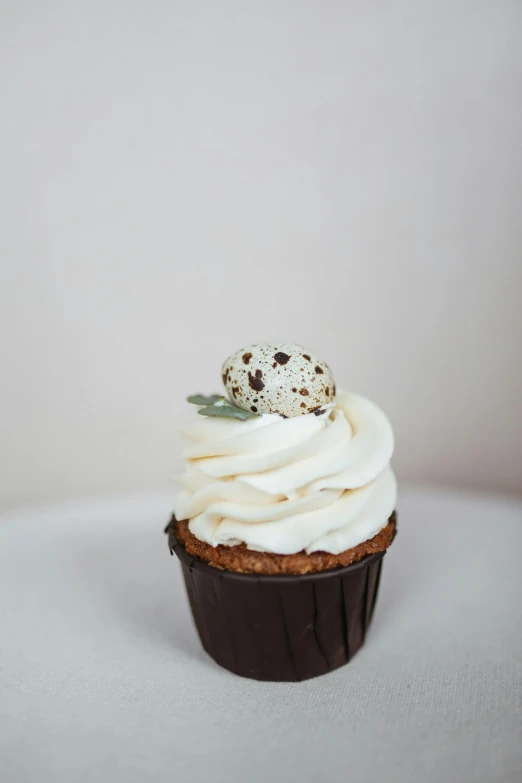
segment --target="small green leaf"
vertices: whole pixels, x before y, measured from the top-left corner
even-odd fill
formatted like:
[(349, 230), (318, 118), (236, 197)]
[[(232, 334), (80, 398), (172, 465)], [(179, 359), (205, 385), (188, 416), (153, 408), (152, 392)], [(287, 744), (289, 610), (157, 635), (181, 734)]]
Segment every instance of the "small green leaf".
[(202, 415), (211, 417), (234, 418), (245, 421), (245, 420), (256, 417), (254, 413), (244, 410), (232, 405), (226, 404), (222, 405), (212, 405), (198, 409), (198, 413)]
[(196, 405), (201, 406), (197, 413), (205, 416), (227, 418), (234, 418), (245, 421), (258, 415), (250, 411), (244, 410), (223, 396), (215, 394), (209, 396), (198, 394), (188, 396), (187, 401)]
[(199, 394), (195, 394), (187, 397), (187, 401), (194, 404), (198, 405), (202, 405), (206, 406), (211, 405), (220, 400), (226, 399), (219, 395), (213, 395), (207, 396)]

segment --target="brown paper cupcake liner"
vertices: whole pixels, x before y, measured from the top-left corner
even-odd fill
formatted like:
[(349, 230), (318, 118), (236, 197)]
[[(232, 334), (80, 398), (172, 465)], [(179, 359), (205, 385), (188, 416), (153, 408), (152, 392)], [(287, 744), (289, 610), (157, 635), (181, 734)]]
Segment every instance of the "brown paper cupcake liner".
[(169, 525), (169, 547), (179, 558), (196, 627), (205, 650), (220, 665), (239, 676), (266, 681), (301, 681), (327, 673), (347, 663), (363, 645), (375, 606), (385, 551), (370, 555), (349, 566), (303, 575), (270, 575), (242, 574), (212, 567), (188, 554)]

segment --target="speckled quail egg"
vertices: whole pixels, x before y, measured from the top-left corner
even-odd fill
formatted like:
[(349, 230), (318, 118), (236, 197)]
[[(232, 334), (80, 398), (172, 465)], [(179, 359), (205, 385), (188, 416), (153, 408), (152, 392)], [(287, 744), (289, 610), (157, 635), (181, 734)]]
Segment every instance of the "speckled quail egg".
[(285, 417), (314, 413), (333, 402), (335, 395), (335, 382), (331, 371), (326, 363), (301, 346), (293, 344), (259, 344), (240, 349), (229, 357), (224, 363), (222, 369), (223, 382), (231, 401), (240, 408), (260, 414), (265, 413), (277, 413)]

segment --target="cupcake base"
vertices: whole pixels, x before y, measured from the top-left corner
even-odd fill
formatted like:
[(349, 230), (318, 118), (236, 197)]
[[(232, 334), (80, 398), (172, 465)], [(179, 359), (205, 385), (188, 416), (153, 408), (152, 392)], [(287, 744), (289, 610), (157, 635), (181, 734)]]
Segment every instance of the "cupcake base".
[(389, 547), (395, 535), (396, 523), (396, 515), (394, 511), (385, 527), (374, 537), (336, 555), (322, 551), (309, 554), (303, 551), (290, 555), (283, 555), (249, 550), (244, 543), (234, 546), (219, 545), (215, 547), (201, 541), (190, 532), (188, 520), (177, 521), (173, 516), (168, 528), (172, 530), (177, 540), (184, 546), (188, 553), (216, 568), (229, 570), (240, 573), (251, 573), (272, 575), (293, 574), (304, 574), (348, 566), (369, 555), (384, 551)]
[[(177, 536), (175, 525), (171, 522), (167, 529), (170, 549), (180, 560), (194, 620), (204, 649), (218, 664), (240, 676), (266, 681), (300, 681), (322, 675), (347, 663), (363, 645), (376, 602), (385, 548), (348, 566), (304, 574), (284, 575), (241, 573), (214, 567), (191, 555)], [(393, 518), (392, 539), (397, 524)]]

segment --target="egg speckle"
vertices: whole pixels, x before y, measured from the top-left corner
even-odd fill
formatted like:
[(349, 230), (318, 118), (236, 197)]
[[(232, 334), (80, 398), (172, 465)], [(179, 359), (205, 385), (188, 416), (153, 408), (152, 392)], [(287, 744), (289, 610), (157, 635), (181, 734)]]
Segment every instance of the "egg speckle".
[(335, 384), (332, 373), (327, 364), (300, 346), (292, 344), (261, 344), (242, 348), (230, 356), (224, 363), (222, 369), (222, 379), (229, 397), (237, 406), (255, 413), (277, 413), (284, 417), (288, 417), (312, 413), (319, 414), (324, 406), (332, 403), (335, 395)]

